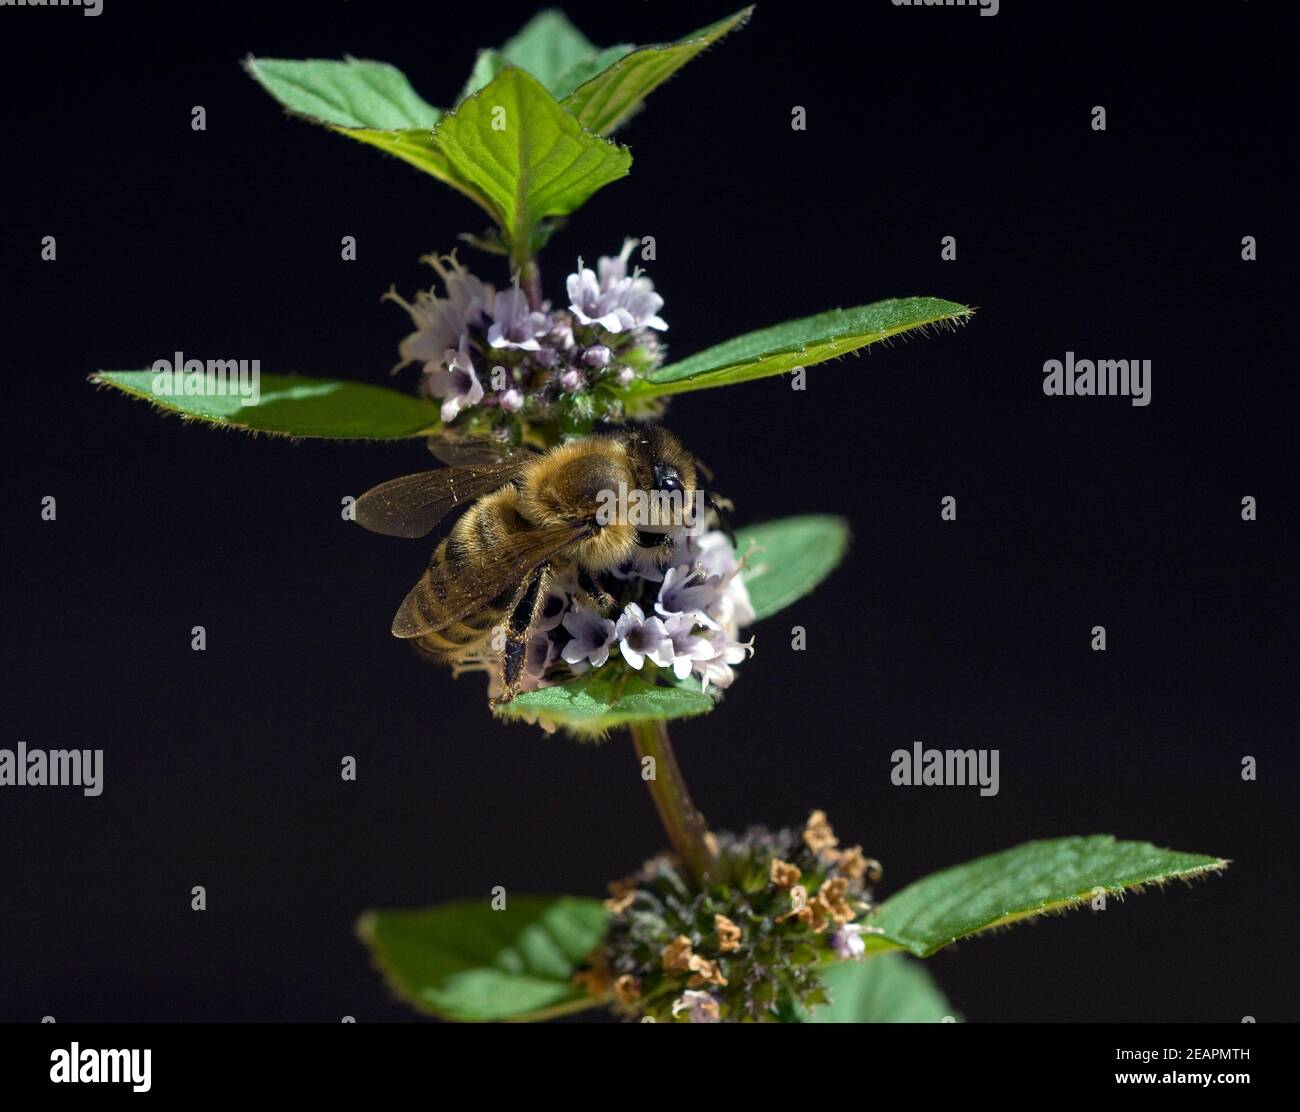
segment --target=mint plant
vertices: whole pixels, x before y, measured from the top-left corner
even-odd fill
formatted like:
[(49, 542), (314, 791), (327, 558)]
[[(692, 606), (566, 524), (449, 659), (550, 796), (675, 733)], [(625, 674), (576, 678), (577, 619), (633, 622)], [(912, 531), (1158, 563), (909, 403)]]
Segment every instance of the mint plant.
[[(747, 628), (793, 604), (825, 580), (847, 554), (849, 530), (841, 518), (812, 514), (740, 529), (733, 538), (717, 518), (703, 535), (679, 537), (666, 567), (627, 567), (614, 617), (581, 602), (576, 587), (556, 587), (528, 650), (527, 680), (517, 697), (492, 703), (493, 714), (590, 739), (628, 731), (670, 846), (597, 899), (506, 894), (421, 909), (367, 912), (358, 930), (390, 985), (419, 1010), (456, 1021), (542, 1019), (595, 1006), (658, 1022), (774, 1021), (789, 1022), (938, 1021), (954, 1014), (917, 960), (970, 935), (1131, 890), (1223, 869), (1226, 861), (1098, 835), (1033, 842), (924, 877), (878, 902), (881, 867), (857, 845), (842, 845), (824, 813), (813, 809), (803, 827), (712, 832), (692, 802), (668, 738), (667, 721), (710, 713), (738, 692), (738, 669), (756, 644)], [(161, 370), (100, 371), (92, 380), (197, 422), (283, 436), (365, 440), (426, 440), (439, 452), (486, 442), (503, 450), (556, 448), (628, 422), (660, 422), (672, 397), (806, 369), (895, 336), (966, 323), (971, 309), (933, 296), (892, 299), (773, 325), (678, 360), (667, 356), (668, 311), (631, 238), (615, 253), (569, 263), (563, 287), (546, 285), (538, 259), (559, 222), (630, 171), (631, 153), (610, 137), (658, 85), (750, 18), (748, 8), (675, 41), (651, 46), (594, 46), (557, 11), (543, 12), (500, 48), (481, 51), (451, 109), (435, 108), (393, 66), (371, 61), (246, 59), (248, 73), (291, 114), (404, 161), (470, 199), (491, 222), (462, 236), (464, 251), (485, 254), (491, 270), (448, 252), (427, 257), (437, 281), (410, 297), (388, 294), (409, 316), (411, 330), (399, 344), (401, 365), (418, 367), (417, 388), (409, 392), (359, 382), (283, 374), (262, 376), (256, 401), (215, 389), (201, 365), (177, 387)]]

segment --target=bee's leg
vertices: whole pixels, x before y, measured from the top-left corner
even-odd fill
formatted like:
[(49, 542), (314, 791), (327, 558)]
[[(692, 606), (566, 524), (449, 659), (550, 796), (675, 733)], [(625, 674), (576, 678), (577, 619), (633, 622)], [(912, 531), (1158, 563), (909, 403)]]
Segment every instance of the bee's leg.
[(577, 583), (579, 588), (586, 596), (591, 608), (603, 613), (607, 611), (614, 606), (615, 600), (607, 589), (593, 578), (585, 568), (578, 568)]
[(546, 594), (545, 588), (548, 580), (548, 566), (544, 564), (532, 574), (517, 597), (508, 617), (505, 632), (505, 643), (502, 655), (502, 693), (495, 702), (502, 703), (511, 701), (518, 692), (523, 680), (529, 637), (536, 623), (539, 611)]
[(731, 544), (734, 550), (737, 546), (736, 536), (730, 520), (729, 512), (734, 510), (734, 503), (727, 499), (713, 492), (706, 492), (705, 499), (707, 504), (717, 518), (718, 526)]

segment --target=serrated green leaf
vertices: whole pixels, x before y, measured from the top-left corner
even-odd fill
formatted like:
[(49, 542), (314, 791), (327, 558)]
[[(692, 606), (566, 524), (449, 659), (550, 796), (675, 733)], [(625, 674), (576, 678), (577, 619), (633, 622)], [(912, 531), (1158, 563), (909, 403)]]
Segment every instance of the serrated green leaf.
[(420, 1011), (458, 1021), (537, 1020), (589, 1007), (597, 1002), (571, 984), (573, 974), (604, 936), (607, 914), (600, 901), (567, 897), (536, 897), (509, 895), (506, 908), (494, 911), (488, 899), (460, 901), (422, 909), (366, 912), (357, 929), (393, 990)]
[(706, 713), (714, 708), (714, 700), (697, 688), (658, 686), (633, 673), (614, 665), (607, 665), (573, 681), (520, 695), (507, 704), (494, 708), (498, 716), (513, 719), (541, 717), (583, 734), (600, 734), (610, 729), (634, 722), (685, 717)]
[(847, 550), (850, 534), (847, 522), (839, 517), (824, 515), (807, 515), (773, 521), (737, 531), (737, 552), (743, 555), (755, 547), (749, 566), (742, 574), (757, 619), (768, 617), (810, 592), (826, 578), (842, 559)]
[(935, 298), (915, 297), (889, 300), (846, 310), (835, 310), (746, 334), (715, 346), (679, 362), (666, 365), (633, 385), (629, 391), (637, 396), (657, 396), (725, 386), (779, 374), (827, 361), (896, 335), (933, 326), (948, 326), (965, 321), (973, 312), (966, 306)]
[(93, 383), (110, 386), (181, 417), (245, 431), (295, 437), (390, 440), (428, 435), (439, 427), (439, 409), (431, 400), (359, 382), (278, 375), (260, 375), (258, 404), (245, 406), (238, 394), (189, 396), (162, 393), (154, 389), (159, 380), (154, 370), (142, 371), (102, 371), (90, 377)]
[(348, 59), (344, 61), (261, 59), (250, 56), (244, 61), (247, 72), (286, 109), (332, 131), (381, 150), (452, 186), (491, 213), (490, 203), (475, 186), (452, 170), (445, 155), (432, 144), (432, 130), (445, 114), (419, 97), (400, 70), (384, 63)]
[(598, 53), (598, 48), (579, 31), (559, 9), (548, 9), (538, 13), (520, 31), (501, 47), (499, 53), (506, 63), (518, 66), (529, 72), (554, 93), (556, 84), (568, 71), (581, 62), (588, 61)]
[(602, 49), (590, 58), (574, 65), (559, 78), (551, 87), (551, 92), (567, 106), (567, 98), (580, 86), (601, 74), (637, 48), (631, 44), (619, 44)]
[(633, 114), (647, 95), (709, 46), (746, 21), (753, 12), (752, 5), (672, 43), (652, 45), (626, 52), (605, 69), (596, 72), (565, 97), (564, 104), (588, 130), (607, 135)]
[(544, 218), (566, 215), (584, 203), (593, 192), (627, 174), (632, 160), (629, 151), (585, 131), (529, 73), (511, 66), (446, 116), (433, 135), (433, 146), (444, 154), (452, 174), (479, 190), (512, 246), (512, 256), (517, 263), (531, 252), (534, 234)]
[(1119, 841), (1106, 834), (1031, 842), (929, 875), (886, 900), (869, 924), (884, 933), (867, 938), (868, 950), (898, 947), (924, 958), (961, 938), (1036, 915), (1080, 905), (1092, 899), (1099, 889), (1115, 895), (1177, 878), (1188, 878), (1226, 868), (1226, 859), (1161, 849), (1145, 842)]
[(901, 953), (885, 953), (859, 961), (838, 962), (818, 972), (830, 998), (829, 1004), (813, 1008), (805, 1022), (820, 1023), (935, 1023), (959, 1019), (925, 966)]
[(486, 85), (510, 64), (500, 51), (488, 48), (480, 51), (477, 56), (471, 73), (457, 100), (457, 104)]
[(426, 102), (417, 94), (401, 71), (385, 63), (348, 58), (342, 61), (316, 59), (292, 60), (250, 57), (245, 60), (245, 68), (264, 89), (289, 110), (317, 121), (344, 128), (405, 129), (431, 130), (442, 117), (442, 112)]
[(516, 64), (538, 77), (556, 98), (562, 100), (580, 85), (605, 70), (635, 48), (631, 45), (623, 44), (602, 49), (582, 58), (557, 77), (545, 78), (525, 62), (513, 61), (500, 51), (490, 49), (481, 51), (460, 98), (462, 100), (485, 86), (501, 71), (512, 64)]

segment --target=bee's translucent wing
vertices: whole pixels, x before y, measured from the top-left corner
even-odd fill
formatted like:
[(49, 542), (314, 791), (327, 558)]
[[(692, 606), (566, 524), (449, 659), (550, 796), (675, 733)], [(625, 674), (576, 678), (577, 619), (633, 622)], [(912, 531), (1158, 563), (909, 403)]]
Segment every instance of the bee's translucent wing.
[(517, 456), (527, 457), (533, 451), (524, 447), (512, 448), (497, 441), (482, 437), (455, 438), (443, 436), (428, 438), (427, 445), (429, 451), (441, 462), (449, 466), (460, 467), (492, 466)]
[(526, 453), (518, 453), (486, 465), (437, 469), (400, 477), (378, 485), (359, 497), (354, 508), (356, 521), (369, 530), (382, 534), (415, 539), (428, 534), (447, 513), (459, 509), (507, 484), (515, 478), (528, 458)]
[(499, 596), (517, 590), (536, 569), (569, 545), (590, 533), (588, 525), (560, 524), (525, 530), (473, 557), (456, 560), (450, 558), (432, 565), (406, 597), (393, 621), (392, 632), (396, 637), (410, 639), (441, 630), (483, 608)]

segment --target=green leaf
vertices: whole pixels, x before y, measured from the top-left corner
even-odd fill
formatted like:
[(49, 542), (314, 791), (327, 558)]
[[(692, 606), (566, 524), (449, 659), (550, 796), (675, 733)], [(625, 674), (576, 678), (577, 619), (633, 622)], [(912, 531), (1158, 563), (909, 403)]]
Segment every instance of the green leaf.
[(251, 56), (243, 63), (251, 76), (289, 111), (356, 141), (378, 148), (452, 186), (491, 213), (490, 203), (472, 183), (465, 180), (451, 169), (444, 154), (432, 144), (432, 129), (443, 117), (443, 112), (420, 99), (401, 72), (388, 64), (348, 59), (344, 61), (259, 59)]
[(143, 371), (102, 371), (90, 377), (93, 383), (109, 386), (156, 405), (159, 409), (219, 426), (290, 437), (350, 438), (387, 440), (429, 435), (439, 426), (439, 409), (431, 400), (359, 382), (278, 375), (260, 375), (258, 404), (245, 406), (239, 394), (190, 396), (162, 393), (154, 389), (161, 379), (153, 370)]
[(1113, 894), (1224, 869), (1229, 862), (1220, 858), (1161, 849), (1145, 842), (1117, 841), (1109, 834), (1036, 841), (937, 872), (912, 884), (884, 902), (870, 924), (884, 933), (867, 939), (868, 950), (898, 947), (925, 958), (958, 939), (1036, 915), (1077, 906), (1091, 900), (1098, 889)]
[(509, 703), (494, 708), (498, 716), (513, 719), (544, 718), (584, 735), (597, 735), (632, 722), (686, 717), (706, 713), (714, 708), (714, 700), (697, 688), (656, 686), (638, 674), (616, 666), (607, 665), (573, 681), (520, 695)]
[(773, 521), (739, 531), (737, 537), (737, 551), (743, 555), (756, 545), (756, 550), (750, 558), (750, 567), (741, 574), (758, 620), (768, 617), (810, 592), (825, 579), (844, 557), (851, 536), (845, 519), (826, 515), (806, 515)]
[(899, 334), (936, 325), (950, 327), (971, 317), (971, 308), (937, 298), (915, 297), (883, 301), (852, 309), (835, 310), (746, 334), (715, 346), (679, 362), (666, 365), (629, 388), (636, 396), (657, 396), (725, 386), (779, 374), (820, 363)]
[(402, 72), (389, 64), (348, 58), (343, 61), (325, 60), (288, 60), (249, 57), (245, 61), (245, 69), (286, 109), (320, 122), (343, 128), (416, 129), (430, 130), (442, 118), (442, 112), (426, 102), (415, 92)]
[(632, 160), (629, 151), (586, 132), (530, 74), (511, 66), (446, 116), (433, 134), (433, 147), (444, 155), (449, 169), (457, 179), (471, 184), (481, 194), (511, 245), (516, 264), (531, 253), (533, 239), (544, 217), (566, 215), (582, 205), (595, 191), (627, 174)]
[(459, 103), (485, 86), (510, 64), (500, 51), (492, 49), (485, 49), (480, 51), (476, 58), (475, 64), (457, 101)]
[(813, 1009), (806, 1022), (816, 1023), (933, 1023), (958, 1020), (956, 1014), (925, 967), (910, 957), (897, 953), (885, 953), (859, 961), (838, 962), (820, 971), (819, 975), (830, 997), (830, 1003)]
[[(591, 65), (606, 53), (592, 44), (557, 8), (539, 12), (520, 31), (498, 50), (481, 50), (462, 97), (470, 95), (488, 83), (506, 66), (514, 65), (526, 70), (539, 80), (558, 99), (576, 87), (568, 75)], [(624, 54), (631, 47), (623, 47)]]
[[(634, 113), (646, 96), (709, 46), (746, 21), (753, 12), (752, 5), (673, 43), (652, 45), (624, 53), (605, 69), (596, 72), (565, 97), (564, 104), (587, 129), (602, 134), (608, 134)], [(580, 75), (570, 74), (569, 81)]]
[(536, 1020), (583, 1009), (599, 1002), (570, 984), (572, 975), (604, 936), (607, 915), (600, 901), (567, 897), (509, 896), (505, 910), (493, 910), (488, 900), (466, 900), (420, 909), (367, 912), (358, 923), (358, 933), (372, 952), (376, 964), (398, 995), (423, 1012), (458, 1021)]
[(564, 74), (551, 88), (552, 93), (567, 106), (567, 98), (580, 86), (606, 71), (613, 65), (636, 49), (632, 44), (618, 44), (613, 46), (604, 48), (587, 60), (577, 63)]
[(539, 78), (554, 97), (561, 100), (583, 83), (610, 67), (614, 63), (634, 49), (631, 45), (622, 44), (599, 50), (574, 63), (570, 68), (558, 77), (545, 78), (531, 66), (522, 62), (513, 63), (503, 52), (488, 49), (480, 52), (474, 68), (462, 94), (462, 100), (485, 86), (500, 72), (512, 64), (517, 64)]

